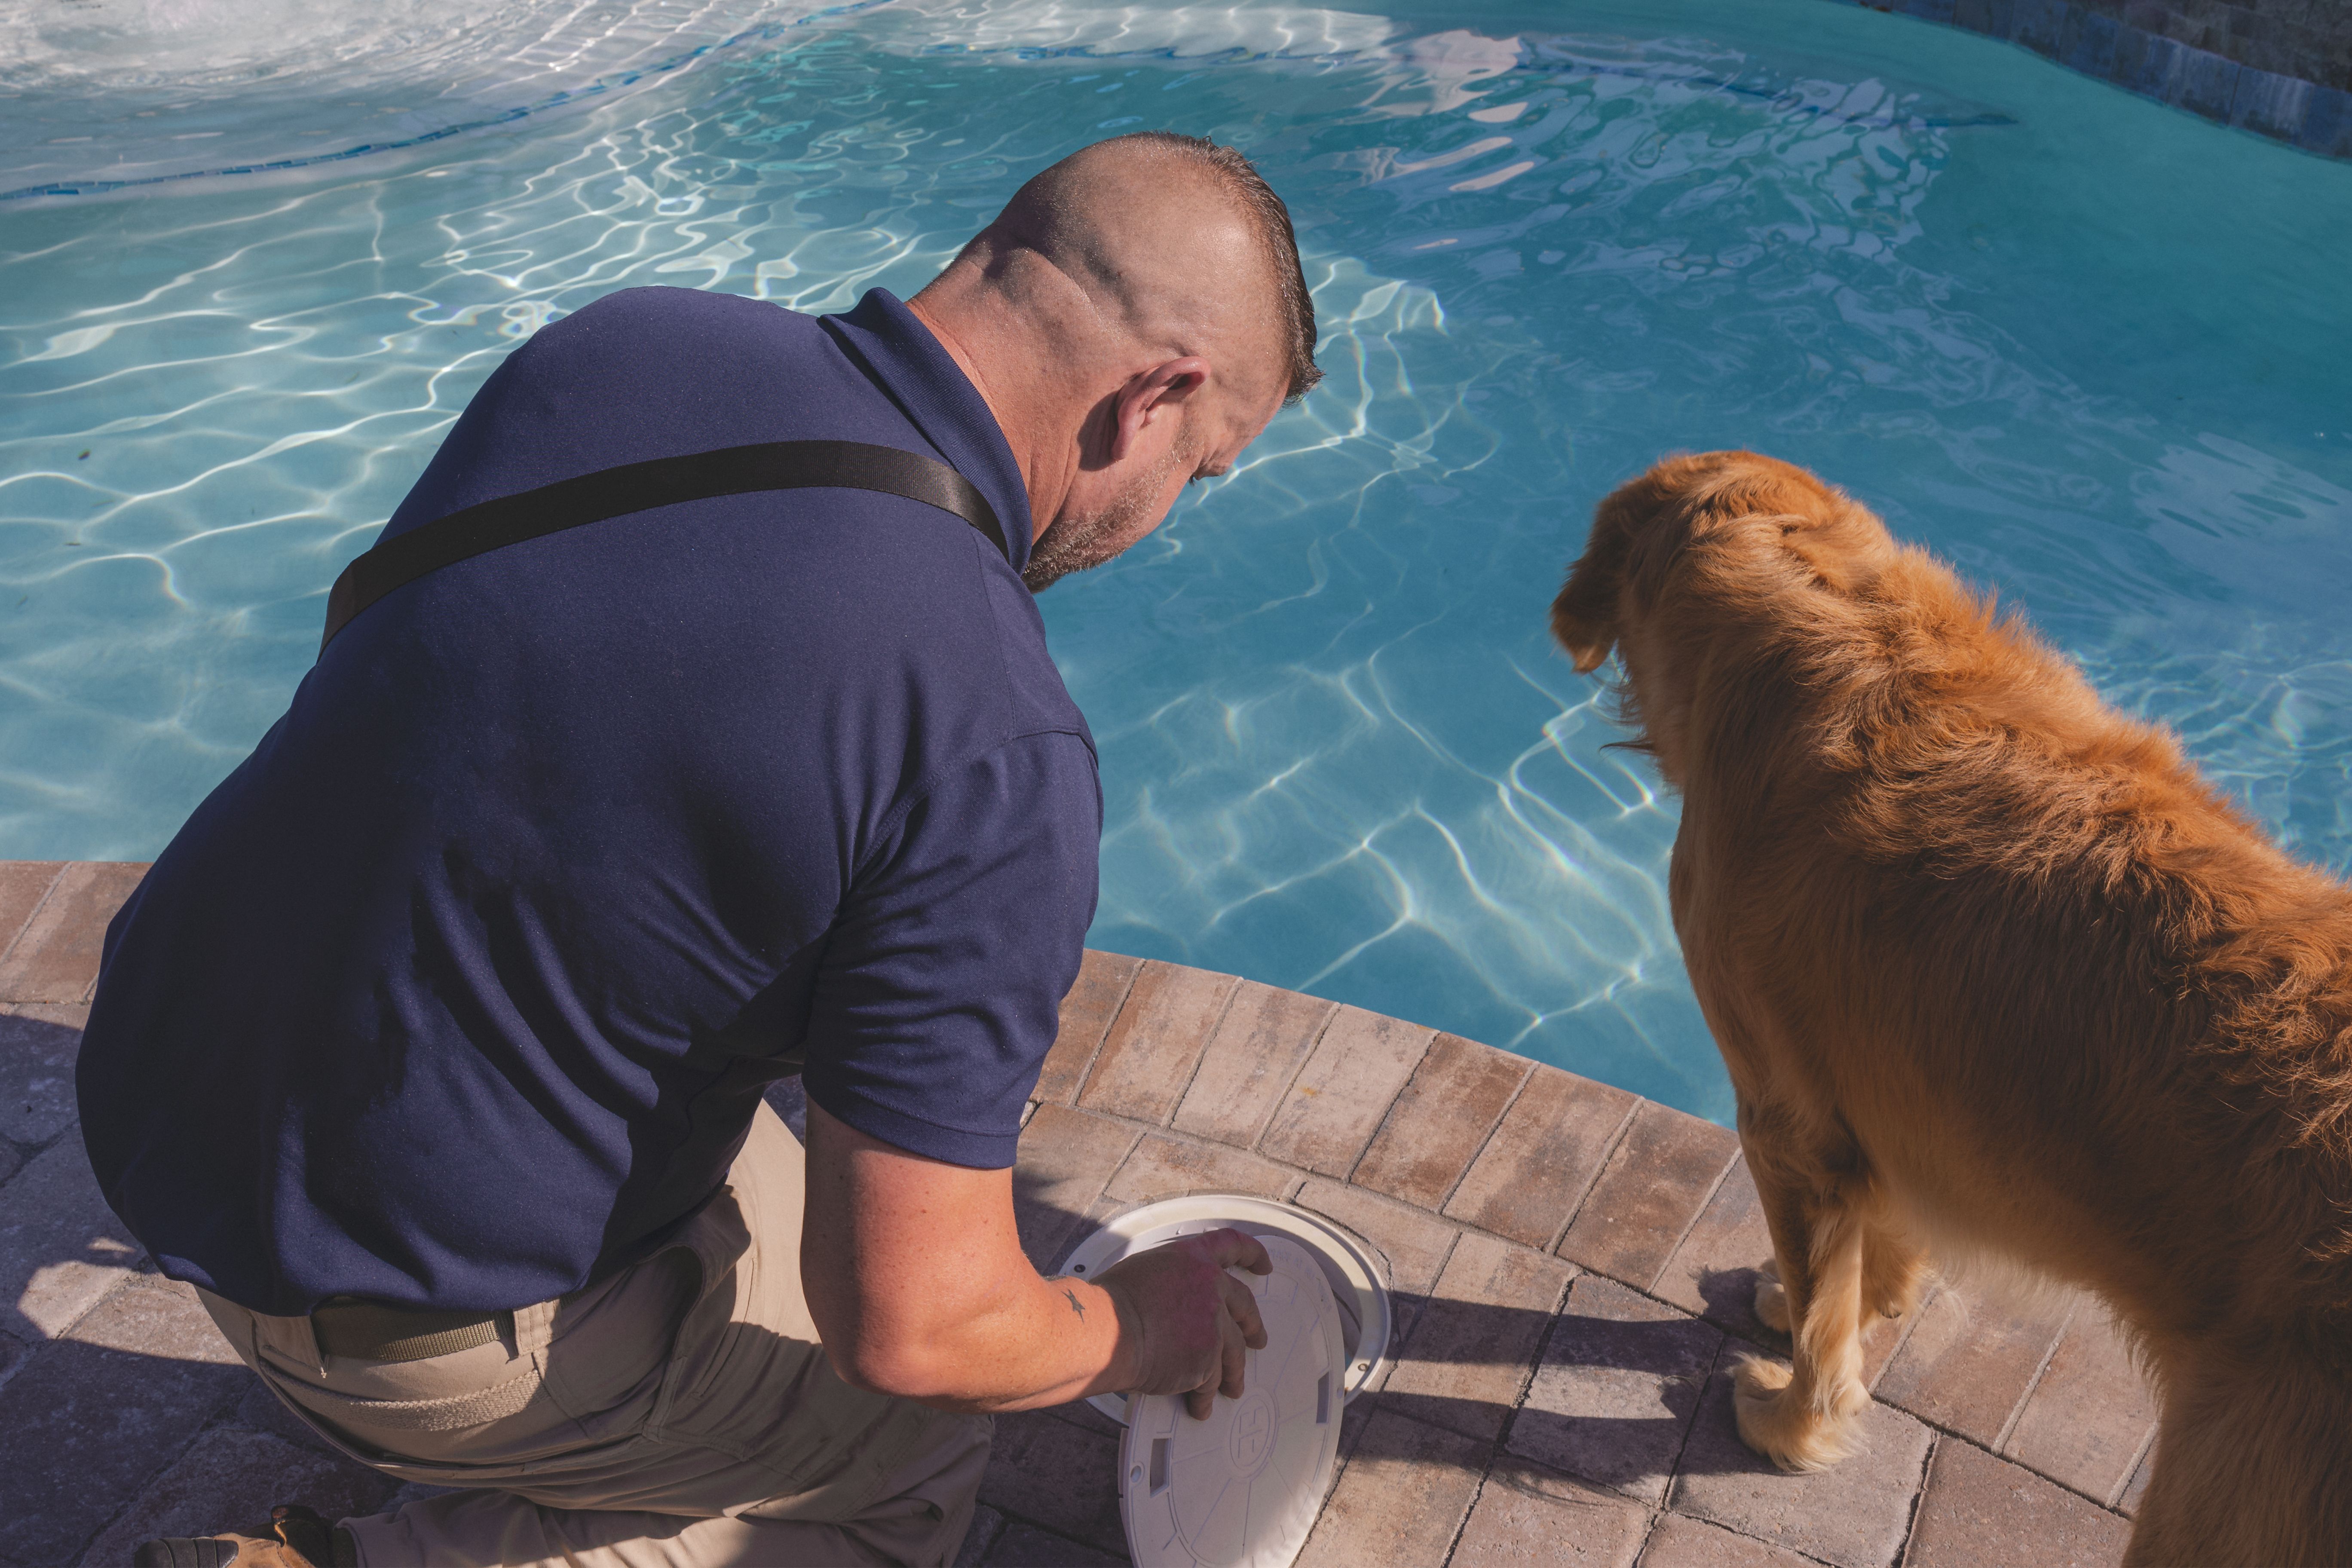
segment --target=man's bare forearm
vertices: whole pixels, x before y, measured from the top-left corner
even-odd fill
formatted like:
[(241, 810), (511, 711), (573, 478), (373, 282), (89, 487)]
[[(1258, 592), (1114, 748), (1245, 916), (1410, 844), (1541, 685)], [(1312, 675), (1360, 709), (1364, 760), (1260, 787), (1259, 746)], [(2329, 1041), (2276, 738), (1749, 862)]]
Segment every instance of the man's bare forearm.
[(1066, 1277), (1041, 1279), (1031, 1268), (1028, 1282), (1010, 1281), (1003, 1304), (949, 1329), (933, 1346), (923, 1390), (909, 1394), (940, 1408), (991, 1413), (1045, 1407), (1128, 1386), (1136, 1357), (1132, 1332), (1114, 1295), (1091, 1283)]
[(1124, 1386), (1140, 1358), (1133, 1326), (1109, 1291), (1077, 1279), (1043, 1279), (1022, 1251), (1014, 1227), (1010, 1172), (968, 1170), (916, 1159), (846, 1126), (812, 1104), (809, 1121), (808, 1198), (801, 1247), (804, 1290), (834, 1367), (849, 1382), (946, 1408), (987, 1412), (1040, 1407)]

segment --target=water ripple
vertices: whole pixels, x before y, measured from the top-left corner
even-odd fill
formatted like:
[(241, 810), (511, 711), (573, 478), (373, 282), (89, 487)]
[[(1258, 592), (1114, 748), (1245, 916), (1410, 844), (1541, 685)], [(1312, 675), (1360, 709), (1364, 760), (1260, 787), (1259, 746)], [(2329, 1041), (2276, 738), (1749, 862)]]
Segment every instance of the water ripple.
[[(2352, 327), (2332, 260), (2352, 247), (2352, 173), (2125, 98), (1994, 45), (1811, 0), (1580, 4), (1574, 30), (1443, 14), (1284, 6), (889, 3), (848, 17), (811, 5), (584, 0), (566, 9), (404, 0), (371, 17), (242, 0), (237, 47), (151, 49), (52, 36), (65, 11), (0, 0), (0, 181), (16, 186), (190, 174), (141, 192), (16, 201), (0, 237), (0, 854), (145, 857), (275, 719), (313, 652), (326, 584), (367, 542), (480, 380), (516, 341), (614, 288), (668, 282), (835, 310), (874, 284), (916, 289), (1031, 171), (1126, 124), (1171, 125), (1245, 146), (1294, 205), (1330, 380), (1129, 557), (1042, 600), (1064, 671), (1102, 741), (1108, 818), (1099, 944), (1248, 973), (1458, 1030), (1720, 1117), (1728, 1091), (1682, 973), (1664, 895), (1676, 807), (1544, 637), (1544, 608), (1599, 494), (1667, 448), (1756, 445), (1817, 467), (2030, 613), (2117, 701), (2175, 724), (2209, 770), (2305, 856), (2352, 864), (2352, 671), (2339, 630), (2352, 542), (2352, 430), (2342, 429), (2341, 366)], [(379, 142), (568, 93), (561, 105), (402, 150), (233, 179), (201, 171)], [(129, 38), (155, 16), (200, 39), (212, 0), (76, 8)], [(415, 97), (422, 68), (493, 36), (539, 41)]]

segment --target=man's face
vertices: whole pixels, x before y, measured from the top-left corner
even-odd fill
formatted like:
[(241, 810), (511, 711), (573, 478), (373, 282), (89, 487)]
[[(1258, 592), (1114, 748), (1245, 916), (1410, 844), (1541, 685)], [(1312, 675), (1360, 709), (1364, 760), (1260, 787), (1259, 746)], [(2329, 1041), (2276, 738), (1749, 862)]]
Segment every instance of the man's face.
[[(1276, 396), (1239, 417), (1206, 400), (1185, 410), (1182, 417), (1162, 421), (1161, 433), (1146, 431), (1124, 458), (1080, 473), (1058, 514), (1035, 541), (1023, 577), (1033, 593), (1041, 592), (1066, 574), (1099, 566), (1139, 542), (1162, 521), (1188, 482), (1224, 474), (1281, 407)], [(1206, 431), (1190, 427), (1197, 421)]]

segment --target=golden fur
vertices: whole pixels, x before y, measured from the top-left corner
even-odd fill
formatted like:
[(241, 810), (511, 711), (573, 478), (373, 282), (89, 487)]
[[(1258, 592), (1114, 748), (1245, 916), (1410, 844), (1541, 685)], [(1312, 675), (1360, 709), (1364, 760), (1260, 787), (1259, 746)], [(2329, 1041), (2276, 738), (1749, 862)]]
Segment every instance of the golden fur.
[(1669, 889), (1690, 975), (1738, 1093), (1741, 1142), (1769, 1223), (1780, 1282), (1759, 1287), (1759, 1311), (1792, 1326), (1793, 1366), (1751, 1359), (1738, 1378), (1738, 1425), (1748, 1444), (1790, 1469), (1833, 1463), (1866, 1401), (1857, 1337), (1864, 1310), (1908, 1311), (1928, 1267), (1914, 1238), (2010, 1260), (2101, 1295), (2130, 1331), (2163, 1399), (2154, 1469), (2127, 1559), (2132, 1563), (2312, 1563), (2352, 1561), (2352, 889), (2286, 855), (2189, 764), (2171, 733), (2106, 708), (2073, 665), (1844, 495), (1788, 463), (1731, 451), (1668, 459), (1609, 497), (1551, 614), (1554, 633), (1584, 672), (1620, 651), (1625, 715), (1684, 802)]

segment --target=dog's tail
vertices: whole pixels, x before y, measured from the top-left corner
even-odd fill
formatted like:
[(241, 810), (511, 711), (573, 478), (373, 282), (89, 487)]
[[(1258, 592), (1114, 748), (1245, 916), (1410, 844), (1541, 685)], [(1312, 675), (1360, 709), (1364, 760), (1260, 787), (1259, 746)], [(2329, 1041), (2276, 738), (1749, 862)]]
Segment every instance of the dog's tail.
[(2165, 1367), (2167, 1396), (2146, 1498), (2126, 1562), (2136, 1568), (2177, 1564), (2301, 1565), (2352, 1563), (2352, 1377), (2342, 1348), (2296, 1343), (2297, 1336), (2281, 1336), (2247, 1354), (2193, 1351), (2183, 1364)]

